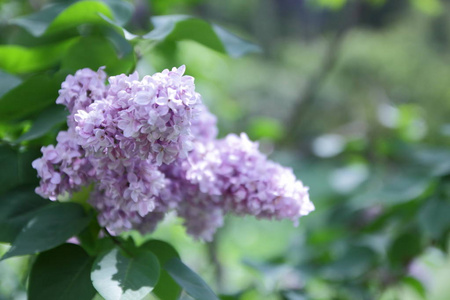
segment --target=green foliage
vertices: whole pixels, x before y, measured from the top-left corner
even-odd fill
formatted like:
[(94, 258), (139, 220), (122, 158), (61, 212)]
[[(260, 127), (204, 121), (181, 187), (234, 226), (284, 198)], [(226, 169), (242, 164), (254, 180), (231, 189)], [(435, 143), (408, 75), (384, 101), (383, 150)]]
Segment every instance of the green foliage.
[(30, 221), (30, 219), (36, 215), (37, 211), (41, 209), (48, 204), (48, 201), (35, 194), (33, 186), (27, 189), (23, 188), (11, 191), (0, 196), (0, 226), (2, 229), (0, 232), (0, 241), (3, 242), (12, 243), (25, 225)]
[(156, 41), (171, 41), (192, 40), (219, 52), (225, 53), (233, 57), (238, 57), (250, 52), (258, 52), (259, 48), (252, 44), (241, 39), (217, 25), (209, 23), (203, 20), (194, 18), (189, 16), (179, 15), (174, 15), (170, 16), (161, 16), (153, 17), (152, 21), (154, 25), (154, 29), (142, 37), (145, 39)]
[(121, 251), (117, 248), (113, 248), (112, 250), (98, 257), (92, 267), (91, 279), (94, 286), (101, 296), (107, 300), (132, 299), (138, 300), (143, 298), (154, 289), (159, 277), (159, 264), (157, 259), (151, 252), (136, 250), (131, 255)]
[(195, 273), (184, 264), (177, 258), (171, 258), (164, 264), (164, 268), (177, 283), (190, 295), (195, 299), (200, 300), (213, 300), (218, 298), (205, 282)]
[(45, 108), (53, 104), (58, 94), (57, 92), (64, 77), (60, 74), (52, 75), (44, 75), (40, 74), (32, 77), (26, 80), (21, 84), (12, 89), (4, 95), (0, 100), (0, 118), (3, 122), (11, 120), (23, 118), (40, 111)]
[(64, 41), (41, 46), (31, 47), (33, 48), (12, 45), (0, 46), (0, 68), (8, 72), (18, 74), (39, 71), (52, 67), (58, 63), (63, 58), (65, 53), (78, 39), (75, 38)]
[(28, 293), (28, 299), (32, 300), (49, 299), (47, 300), (65, 299), (69, 300), (92, 299), (96, 292), (89, 278), (90, 273), (93, 262), (93, 258), (88, 255), (81, 247), (73, 244), (65, 244), (51, 250), (43, 252), (37, 256), (30, 273)]
[(128, 73), (134, 68), (135, 62), (135, 58), (134, 53), (127, 53), (124, 57), (119, 57), (114, 45), (106, 38), (92, 36), (94, 37), (83, 37), (67, 51), (67, 55), (63, 59), (61, 63), (61, 68), (72, 73), (83, 68), (90, 68), (95, 70), (102, 66), (107, 66), (105, 71), (112, 75), (115, 74)]
[(19, 137), (15, 142), (30, 141), (38, 138), (43, 136), (49, 132), (53, 128), (65, 122), (67, 118), (68, 112), (62, 106), (58, 106), (50, 106), (37, 115), (34, 119), (32, 125), (29, 130)]
[(0, 97), (1, 97), (8, 91), (12, 89), (21, 83), (21, 80), (18, 78), (10, 74), (0, 71)]
[(75, 203), (52, 203), (36, 211), (35, 213), (17, 235), (12, 243), (10, 248), (7, 253), (2, 256), (2, 260), (6, 259), (10, 257), (32, 254), (51, 249), (62, 244), (67, 240), (80, 232), (86, 227), (92, 217), (92, 214), (88, 214), (84, 211), (83, 207)]
[(3, 170), (0, 174), (1, 185), (0, 186), (0, 195), (15, 188), (25, 185), (33, 185), (37, 183), (37, 179), (34, 172), (30, 167), (31, 162), (39, 155), (36, 151), (26, 151), (22, 152), (6, 145), (0, 145), (0, 164)]
[(155, 254), (158, 259), (160, 266), (163, 266), (161, 270), (159, 279), (158, 284), (152, 292), (161, 299), (174, 300), (178, 299), (181, 293), (182, 289), (173, 279), (165, 269), (164, 267), (167, 261), (173, 258), (179, 258), (178, 252), (169, 244), (165, 242), (157, 240), (150, 240), (140, 247), (151, 251)]

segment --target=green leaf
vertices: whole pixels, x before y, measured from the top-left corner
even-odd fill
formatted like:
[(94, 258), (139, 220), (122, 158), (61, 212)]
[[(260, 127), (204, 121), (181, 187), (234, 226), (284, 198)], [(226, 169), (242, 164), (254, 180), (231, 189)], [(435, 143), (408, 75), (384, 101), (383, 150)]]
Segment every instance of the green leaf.
[(425, 299), (427, 298), (427, 292), (425, 287), (422, 283), (422, 282), (415, 278), (410, 276), (407, 276), (402, 279), (402, 281), (403, 283), (408, 285), (416, 291), (419, 295)]
[(48, 5), (42, 10), (38, 12), (28, 15), (10, 20), (9, 23), (17, 25), (23, 28), (35, 36), (41, 36), (47, 29), (52, 20), (62, 12), (70, 3), (58, 3), (56, 4)]
[(22, 187), (22, 188), (9, 192), (0, 196), (0, 242), (12, 243), (20, 231), (35, 214), (43, 207), (49, 204), (50, 201), (43, 199), (34, 192), (34, 188), (28, 189)]
[(138, 248), (142, 249), (146, 249), (149, 250), (154, 254), (155, 254), (161, 264), (162, 265), (163, 265), (168, 261), (173, 258), (178, 258), (180, 257), (178, 253), (173, 246), (163, 241), (159, 240), (151, 240), (146, 242)]
[[(170, 300), (177, 300), (180, 295), (182, 290), (180, 286), (175, 282), (166, 270), (162, 269), (160, 275), (158, 283), (153, 291), (154, 294), (158, 296), (159, 299)], [(150, 240), (142, 245), (139, 249), (147, 249), (151, 251), (158, 259), (161, 266), (162, 266), (169, 260), (173, 258), (179, 258), (178, 252), (169, 244), (165, 242), (158, 240)]]
[(38, 211), (35, 215), (25, 226), (17, 236), (8, 252), (2, 258), (2, 260), (10, 257), (37, 253), (43, 251), (50, 249), (62, 244), (71, 237), (82, 231), (88, 224), (92, 216), (85, 213), (83, 206), (73, 203), (53, 203)]
[(17, 139), (16, 142), (29, 141), (40, 137), (44, 135), (56, 126), (61, 124), (65, 122), (67, 118), (68, 112), (63, 105), (55, 105), (44, 110), (37, 116), (32, 125), (29, 131), (28, 131)]
[(22, 152), (19, 151), (6, 145), (0, 145), (0, 165), (4, 171), (0, 173), (0, 194), (1, 194), (14, 188), (24, 185), (37, 185), (38, 181), (35, 170), (31, 166), (32, 161), (39, 156), (40, 152), (36, 149), (32, 149), (28, 151)]
[(120, 26), (122, 26), (126, 24), (130, 19), (133, 13), (134, 8), (132, 4), (129, 2), (121, 0), (103, 0), (109, 7), (112, 11), (112, 13), (114, 17), (115, 23)]
[(449, 217), (450, 213), (450, 204), (449, 202), (437, 199), (431, 199), (425, 203), (419, 213), (419, 224), (424, 232), (433, 239), (440, 239), (449, 228), (450, 230), (450, 221)]
[(218, 26), (207, 22), (203, 20), (183, 15), (171, 15), (167, 16), (158, 16), (151, 19), (154, 25), (154, 29), (147, 34), (142, 38), (160, 42), (163, 41), (171, 41), (192, 40), (197, 42), (216, 51), (227, 54), (233, 57), (237, 57), (247, 53), (256, 52), (260, 52), (259, 47), (239, 38), (233, 34)]
[(92, 266), (93, 260), (81, 247), (73, 244), (65, 244), (53, 249), (39, 254), (32, 267), (29, 278), (28, 297), (29, 300), (69, 300), (92, 299), (96, 292), (90, 279), (90, 271)]
[(260, 53), (261, 49), (256, 45), (242, 39), (236, 35), (230, 32), (216, 24), (212, 24), (213, 29), (215, 33), (221, 41), (224, 47), (225, 47), (226, 53), (232, 57), (240, 57), (248, 53)]
[(58, 91), (65, 76), (61, 74), (57, 74), (53, 76), (45, 75), (41, 74), (30, 78), (15, 88), (6, 93), (0, 100), (0, 119), (3, 121), (7, 121), (24, 117), (41, 110), (55, 102), (58, 95)]
[(113, 14), (110, 8), (105, 4), (101, 2), (97, 1), (80, 1), (73, 4), (60, 13), (49, 25), (45, 33), (47, 34), (51, 34), (67, 30), (78, 26), (84, 24), (109, 24), (99, 15), (102, 14), (109, 18), (113, 18)]
[(6, 93), (17, 86), (22, 82), (21, 79), (10, 74), (0, 71), (0, 98)]
[(371, 249), (367, 247), (361, 246), (353, 246), (348, 248), (346, 252), (343, 255), (333, 262), (327, 265), (324, 270), (324, 275), (327, 279), (336, 280), (343, 280), (354, 279), (361, 276), (367, 272), (374, 263), (376, 258), (375, 252)]
[(73, 38), (65, 41), (36, 47), (25, 47), (14, 45), (6, 45), (0, 46), (0, 68), (8, 72), (16, 74), (19, 73), (24, 73), (33, 72), (46, 69), (57, 64), (65, 55), (67, 49), (73, 45), (79, 38)]
[(130, 257), (123, 255), (119, 249), (115, 248), (110, 251), (98, 257), (94, 263), (91, 274), (91, 279), (95, 288), (99, 293), (103, 297), (107, 300), (137, 300), (141, 299), (151, 292), (158, 281), (159, 275), (159, 264), (157, 259), (150, 251), (134, 251), (134, 256)]
[(118, 57), (114, 44), (110, 42), (107, 38), (90, 36), (82, 38), (72, 47), (68, 51), (62, 62), (62, 69), (74, 72), (75, 71), (82, 68), (86, 68), (97, 69), (102, 66), (106, 66), (106, 72), (111, 75), (130, 72), (134, 67), (135, 63), (135, 57), (133, 52), (130, 53), (122, 58)]
[(173, 258), (166, 262), (163, 268), (167, 271), (170, 275), (187, 293), (197, 300), (217, 300), (219, 299), (211, 289), (205, 282), (205, 281), (183, 263), (179, 258)]
[(57, 33), (73, 28), (83, 24), (107, 24), (100, 15), (101, 14), (110, 18), (114, 18), (118, 25), (123, 25), (128, 21), (132, 13), (132, 6), (130, 3), (118, 0), (104, 0), (105, 4), (99, 1), (75, 1), (71, 0), (64, 3), (51, 4), (47, 6), (42, 10), (36, 13), (10, 20), (10, 24), (18, 25), (26, 30), (36, 37)]
[(407, 265), (411, 260), (422, 252), (422, 246), (420, 234), (415, 230), (405, 232), (400, 235), (393, 241), (389, 247), (387, 252), (390, 263), (395, 267), (403, 267)]

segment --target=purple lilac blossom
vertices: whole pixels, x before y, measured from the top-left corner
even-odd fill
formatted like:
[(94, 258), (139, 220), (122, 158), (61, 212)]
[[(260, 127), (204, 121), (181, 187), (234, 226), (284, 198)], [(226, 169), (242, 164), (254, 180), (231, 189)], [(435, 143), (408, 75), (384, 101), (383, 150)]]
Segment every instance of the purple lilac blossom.
[(69, 131), (62, 131), (58, 133), (56, 146), (51, 145), (41, 148), (43, 156), (32, 162), (32, 167), (36, 169), (41, 180), (40, 186), (36, 188), (36, 193), (43, 197), (54, 201), (58, 197), (78, 190), (83, 186), (88, 185), (93, 178), (94, 172), (89, 158), (85, 156), (84, 150), (75, 142), (75, 134), (69, 127)]
[(231, 134), (220, 140), (217, 139), (216, 117), (202, 104), (200, 95), (196, 93), (193, 77), (183, 75), (185, 70), (184, 66), (145, 77), (141, 81), (136, 72), (128, 76), (124, 74), (107, 78), (110, 85), (105, 85), (106, 77), (102, 67), (97, 72), (87, 69), (78, 70), (74, 76), (69, 75), (63, 83), (57, 102), (66, 106), (70, 113), (68, 120), (68, 131), (59, 132), (56, 146), (42, 147), (43, 156), (32, 163), (41, 180), (37, 193), (52, 200), (91, 184), (95, 185), (88, 202), (98, 211), (99, 224), (115, 234), (135, 228), (143, 233), (152, 232), (168, 211), (175, 211), (184, 221), (187, 233), (199, 239), (210, 241), (217, 229), (223, 225), (224, 216), (228, 213), (271, 219), (290, 219), (295, 222), (315, 209), (309, 198), (308, 188), (296, 179), (291, 169), (283, 167), (269, 160), (258, 149), (258, 144), (250, 141), (244, 133), (239, 136)]
[(84, 110), (85, 109), (96, 100), (103, 99), (106, 95), (106, 86), (105, 84), (107, 76), (103, 67), (96, 72), (87, 68), (79, 70), (73, 75), (68, 75), (63, 83), (59, 92), (59, 96), (56, 100), (56, 104), (61, 104), (66, 106), (70, 113), (68, 117), (68, 125), (73, 128), (73, 116), (80, 109)]
[(184, 76), (185, 66), (170, 70), (165, 70), (152, 76), (146, 76), (139, 82), (137, 71), (129, 76), (122, 75), (110, 77), (106, 99), (94, 102), (83, 110), (79, 110), (75, 115), (76, 130), (79, 135), (79, 144), (87, 150), (93, 153), (101, 153), (117, 159), (138, 156), (142, 159), (150, 159), (158, 165), (171, 163), (178, 157), (186, 157), (192, 146), (193, 136), (190, 131), (191, 123), (201, 102), (201, 97), (195, 90), (194, 79), (190, 76)]
[(315, 209), (309, 198), (308, 188), (296, 179), (291, 169), (283, 167), (267, 159), (258, 149), (258, 144), (250, 141), (245, 133), (239, 136), (231, 134), (222, 140), (214, 140), (207, 143), (197, 142), (186, 160), (180, 161), (178, 175), (172, 178), (184, 185), (181, 189), (183, 201), (181, 201), (177, 209), (178, 215), (184, 218), (188, 233), (203, 240), (211, 240), (215, 230), (223, 224), (223, 214), (232, 213), (238, 215), (252, 215), (258, 218), (275, 219), (283, 219), (287, 218), (297, 223), (299, 217), (304, 216)]

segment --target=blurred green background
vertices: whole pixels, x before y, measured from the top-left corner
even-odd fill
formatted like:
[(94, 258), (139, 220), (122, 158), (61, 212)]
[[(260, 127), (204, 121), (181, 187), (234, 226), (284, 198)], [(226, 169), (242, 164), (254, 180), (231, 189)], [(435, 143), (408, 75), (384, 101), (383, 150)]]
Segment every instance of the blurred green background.
[[(260, 140), (260, 149), (281, 164), (292, 167), (300, 180), (310, 187), (310, 196), (317, 210), (301, 219), (298, 228), (290, 222), (273, 222), (244, 218), (229, 217), (213, 243), (207, 244), (193, 240), (185, 234), (181, 221), (170, 215), (152, 236), (172, 243), (191, 267), (199, 272), (224, 299), (288, 299), (449, 299), (450, 258), (448, 254), (450, 225), (450, 124), (447, 120), (450, 112), (450, 1), (428, 0), (246, 0), (137, 0), (132, 2), (132, 17), (125, 27), (133, 33), (143, 33), (151, 29), (150, 17), (155, 15), (188, 14), (216, 23), (260, 46), (262, 52), (237, 58), (230, 57), (190, 40), (155, 44), (143, 41), (134, 45), (137, 61), (136, 68), (142, 76), (173, 66), (186, 65), (187, 73), (195, 77), (197, 89), (212, 112), (217, 115), (221, 136), (234, 132), (247, 132), (252, 140)], [(8, 23), (13, 18), (39, 10), (50, 1), (40, 0), (20, 1), (0, 0), (0, 44), (30, 46), (32, 38)], [(25, 299), (27, 259), (16, 258), (0, 262), (0, 299)], [(37, 120), (24, 118), (19, 121), (0, 120), (0, 137), (7, 142), (13, 140), (28, 130)], [(110, 74), (131, 71), (135, 66), (123, 61), (109, 69)], [(9, 73), (8, 65), (0, 53), (0, 69)], [(80, 64), (62, 60), (66, 67), (78, 68)], [(55, 136), (40, 137), (50, 144)], [(5, 252), (8, 246), (0, 243), (0, 252)]]

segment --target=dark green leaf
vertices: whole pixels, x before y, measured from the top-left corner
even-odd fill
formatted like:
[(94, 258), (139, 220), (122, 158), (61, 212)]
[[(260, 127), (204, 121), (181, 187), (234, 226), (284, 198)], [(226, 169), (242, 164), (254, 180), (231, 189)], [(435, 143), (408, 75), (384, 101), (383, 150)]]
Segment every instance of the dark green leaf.
[(4, 95), (0, 100), (0, 119), (3, 121), (7, 121), (24, 117), (39, 111), (55, 102), (58, 95), (58, 91), (65, 76), (58, 74), (53, 76), (43, 75), (34, 76), (24, 82)]
[(145, 243), (138, 248), (142, 249), (146, 249), (149, 250), (154, 254), (156, 255), (161, 265), (163, 265), (169, 260), (173, 258), (178, 258), (180, 257), (178, 253), (173, 246), (163, 241), (159, 240), (150, 240)]
[(31, 140), (38, 138), (44, 135), (54, 127), (65, 122), (67, 118), (68, 112), (63, 105), (56, 105), (42, 111), (37, 117), (34, 121), (29, 131), (28, 131), (17, 139), (16, 142), (19, 142)]
[(13, 242), (19, 232), (36, 213), (41, 208), (50, 203), (50, 201), (42, 198), (35, 193), (33, 188), (21, 188), (7, 193), (0, 196), (0, 242), (5, 242), (9, 243)]
[(194, 272), (183, 263), (180, 259), (176, 258), (172, 258), (164, 264), (164, 268), (177, 283), (190, 295), (197, 300), (217, 300), (219, 299), (214, 293), (208, 285)]
[(65, 41), (31, 48), (13, 45), (8, 45), (0, 46), (0, 68), (8, 72), (16, 74), (17, 73), (25, 73), (43, 70), (57, 64), (65, 54), (68, 48), (74, 44), (79, 38), (73, 38)]
[(445, 232), (450, 228), (450, 204), (449, 202), (437, 199), (431, 199), (425, 203), (419, 213), (419, 223), (423, 231), (429, 236), (434, 239), (438, 239), (442, 237)]
[(32, 161), (38, 157), (40, 153), (36, 148), (25, 152), (21, 152), (6, 145), (0, 145), (0, 165), (4, 171), (0, 173), (0, 194), (22, 185), (33, 185), (38, 183), (37, 174), (35, 170), (31, 166)]
[(28, 299), (33, 300), (69, 300), (92, 299), (96, 292), (90, 279), (90, 275), (93, 259), (79, 246), (72, 244), (65, 244), (53, 249), (39, 254), (32, 267), (29, 279), (28, 295)]
[(407, 265), (413, 258), (421, 253), (422, 249), (421, 236), (417, 231), (414, 230), (403, 233), (396, 238), (388, 248), (388, 257), (391, 264), (395, 267), (403, 267)]
[(92, 216), (85, 213), (83, 206), (73, 203), (53, 203), (39, 210), (35, 215), (23, 228), (14, 241), (10, 249), (2, 258), (2, 260), (10, 257), (37, 253), (43, 251), (50, 249), (62, 244), (71, 237), (82, 231), (88, 224)]
[[(182, 290), (180, 286), (173, 280), (166, 270), (162, 269), (160, 275), (158, 283), (153, 291), (154, 294), (158, 296), (159, 299), (170, 300), (174, 300), (178, 299), (180, 295)], [(158, 240), (150, 240), (142, 245), (140, 248), (143, 249), (147, 249), (151, 251), (155, 254), (158, 259), (161, 266), (163, 266), (166, 262), (172, 258), (179, 258), (179, 255), (175, 249), (169, 244), (165, 242)]]
[[(93, 256), (102, 252), (104, 251), (97, 251), (97, 249), (100, 245), (99, 233), (101, 229), (101, 228), (96, 219), (97, 218), (92, 218), (92, 219), (88, 226), (77, 235), (77, 239), (79, 240), (80, 244), (86, 252)], [(110, 237), (107, 239), (111, 241)]]
[(77, 42), (74, 46), (70, 48), (62, 63), (62, 68), (73, 72), (82, 68), (86, 68), (97, 69), (102, 66), (106, 66), (106, 71), (109, 75), (113, 75), (121, 73), (128, 73), (134, 68), (135, 60), (134, 53), (132, 52), (122, 58), (119, 58), (113, 43), (111, 43), (108, 39), (100, 37), (84, 37)]
[(115, 248), (96, 259), (92, 268), (91, 279), (94, 286), (101, 296), (108, 300), (137, 300), (141, 299), (151, 292), (158, 280), (159, 276), (159, 264), (157, 259), (150, 251), (134, 251), (134, 257), (128, 257), (123, 255), (119, 249)]
[(17, 86), (22, 82), (21, 79), (10, 74), (0, 71), (0, 98), (6, 93)]
[(233, 35), (217, 25), (213, 25), (203, 20), (194, 18), (190, 16), (180, 15), (171, 15), (167, 16), (159, 16), (151, 18), (154, 25), (154, 29), (142, 38), (157, 41), (171, 41), (192, 40), (197, 42), (216, 51), (224, 53), (234, 57), (240, 56), (247, 53), (260, 51), (258, 47)]

